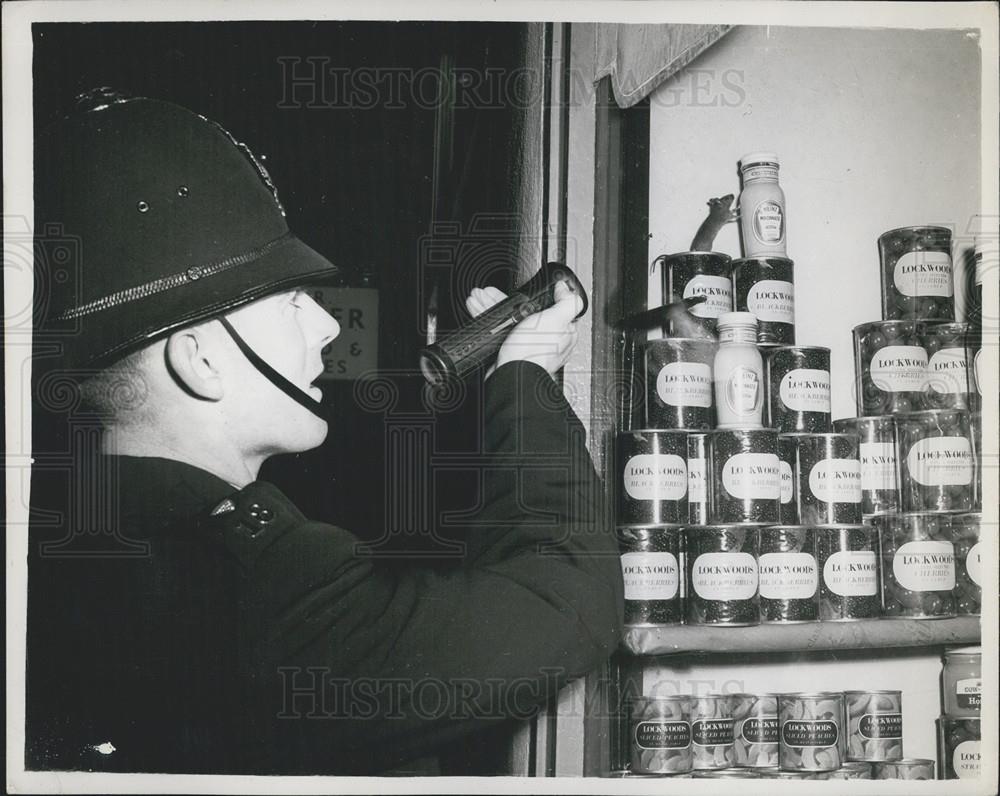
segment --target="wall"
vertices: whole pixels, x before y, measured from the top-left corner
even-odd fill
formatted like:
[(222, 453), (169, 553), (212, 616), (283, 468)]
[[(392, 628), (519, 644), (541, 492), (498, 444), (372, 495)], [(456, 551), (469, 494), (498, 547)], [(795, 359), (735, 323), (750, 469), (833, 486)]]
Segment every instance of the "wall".
[[(877, 236), (893, 227), (929, 223), (953, 227), (959, 251), (972, 246), (967, 230), (973, 215), (980, 212), (980, 70), (978, 40), (962, 32), (751, 27), (737, 29), (651, 97), (650, 261), (659, 254), (686, 250), (705, 215), (708, 198), (739, 191), (737, 160), (751, 150), (775, 150), (781, 158), (781, 184), (786, 194), (788, 255), (796, 262), (797, 342), (831, 347), (834, 417), (854, 416), (852, 326), (881, 317)], [(787, 659), (735, 666), (721, 659), (682, 670), (677, 679), (723, 683), (734, 679), (750, 690), (904, 687), (905, 755), (936, 758), (933, 720), (939, 713), (939, 657), (934, 654), (891, 654), (878, 668), (852, 654), (813, 656), (814, 666)], [(732, 224), (717, 237), (715, 249), (739, 257), (738, 233)], [(661, 304), (658, 274), (650, 283), (649, 306)]]

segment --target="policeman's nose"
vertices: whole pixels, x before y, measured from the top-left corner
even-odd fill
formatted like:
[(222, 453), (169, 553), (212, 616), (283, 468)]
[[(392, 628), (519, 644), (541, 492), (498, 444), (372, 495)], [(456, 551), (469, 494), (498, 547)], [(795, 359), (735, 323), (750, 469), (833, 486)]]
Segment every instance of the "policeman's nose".
[(302, 307), (306, 315), (310, 336), (315, 338), (319, 347), (324, 347), (336, 338), (340, 332), (340, 323), (328, 313), (310, 296), (305, 295)]

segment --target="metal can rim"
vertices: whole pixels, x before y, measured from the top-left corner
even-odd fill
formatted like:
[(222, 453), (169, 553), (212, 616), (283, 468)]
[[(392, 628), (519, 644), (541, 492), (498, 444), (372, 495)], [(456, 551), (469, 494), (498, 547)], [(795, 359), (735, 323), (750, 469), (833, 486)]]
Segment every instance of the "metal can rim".
[(916, 326), (924, 322), (919, 319), (892, 319), (888, 320), (882, 320), (868, 321), (857, 325), (852, 328), (852, 333), (865, 328), (870, 328), (872, 329), (892, 325), (910, 324)]
[(804, 698), (828, 698), (840, 696), (842, 697), (845, 692), (818, 692), (779, 692), (778, 697)]
[(951, 228), (935, 225), (916, 225), (912, 226), (904, 226), (891, 229), (880, 234), (878, 240), (895, 233), (906, 231), (907, 232), (912, 232), (924, 230), (928, 230), (946, 233), (950, 237), (952, 233)]
[(734, 266), (738, 264), (747, 263), (773, 261), (777, 261), (783, 263), (794, 264), (794, 262), (791, 258), (774, 255), (763, 255), (755, 257), (751, 257), (735, 258), (731, 260)]
[(705, 250), (689, 250), (659, 255), (655, 260), (661, 260), (665, 263), (672, 258), (690, 255), (710, 255), (723, 258), (728, 262), (733, 262), (731, 255), (720, 252)]
[(771, 354), (783, 350), (816, 351), (822, 351), (828, 353), (832, 352), (831, 351), (830, 347), (810, 345), (790, 344), (774, 344), (769, 346)]

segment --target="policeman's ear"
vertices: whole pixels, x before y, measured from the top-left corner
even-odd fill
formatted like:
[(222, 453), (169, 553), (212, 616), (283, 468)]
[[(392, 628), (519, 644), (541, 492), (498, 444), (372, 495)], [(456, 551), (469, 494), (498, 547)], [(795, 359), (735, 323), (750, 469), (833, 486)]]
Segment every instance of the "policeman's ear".
[(218, 401), (224, 397), (225, 391), (223, 381), (215, 365), (213, 350), (218, 351), (212, 336), (205, 327), (195, 326), (173, 333), (167, 338), (165, 354), (168, 368), (181, 387), (190, 394), (203, 400)]

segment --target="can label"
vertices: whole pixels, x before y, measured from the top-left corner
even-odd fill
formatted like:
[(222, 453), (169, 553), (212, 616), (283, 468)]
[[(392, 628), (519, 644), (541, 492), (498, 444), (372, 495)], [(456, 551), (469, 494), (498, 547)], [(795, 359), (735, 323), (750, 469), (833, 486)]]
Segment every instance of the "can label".
[(951, 542), (941, 541), (915, 541), (906, 543), (898, 548), (893, 558), (893, 575), (898, 584), (911, 591), (951, 591), (955, 585), (954, 549)]
[(783, 240), (784, 234), (784, 214), (781, 204), (769, 199), (760, 202), (754, 209), (752, 217), (753, 221), (752, 226), (754, 235), (758, 242), (769, 245), (779, 244)]
[(793, 477), (791, 467), (787, 461), (779, 460), (780, 480), (780, 503), (787, 504), (791, 502), (794, 496)]
[(691, 307), (688, 311), (697, 317), (706, 318), (714, 318), (724, 313), (732, 311), (733, 304), (732, 293), (732, 284), (730, 279), (718, 276), (699, 274), (693, 277), (684, 287), (683, 298), (706, 296), (706, 301)]
[(626, 493), (634, 500), (678, 501), (686, 495), (688, 477), (685, 460), (676, 454), (640, 454), (630, 458), (624, 467), (623, 480)]
[(858, 732), (861, 737), (867, 739), (879, 739), (890, 740), (902, 738), (902, 713), (889, 713), (887, 714), (865, 714), (861, 716), (858, 726)]
[(688, 473), (688, 496), (689, 502), (702, 503), (707, 502), (706, 460), (702, 458), (688, 459), (687, 463)]
[(794, 288), (791, 282), (780, 280), (761, 280), (752, 286), (748, 292), (747, 299), (747, 309), (761, 321), (794, 324)]
[(861, 486), (863, 491), (890, 490), (896, 490), (897, 484), (895, 445), (891, 442), (861, 442), (859, 446), (859, 455), (861, 466)]
[(839, 737), (839, 730), (836, 722), (825, 720), (786, 720), (783, 724), (781, 730), (783, 743), (788, 746), (801, 747), (829, 747), (837, 744)]
[(976, 585), (982, 587), (981, 542), (976, 542), (969, 550), (966, 556), (965, 565), (965, 569), (970, 579)]
[(734, 498), (745, 500), (777, 500), (780, 496), (780, 466), (778, 457), (774, 454), (750, 453), (739, 453), (727, 459), (722, 470), (722, 480), (725, 491)]
[(711, 407), (713, 394), (712, 371), (711, 367), (704, 363), (680, 361), (669, 363), (662, 368), (657, 376), (656, 387), (657, 395), (664, 404), (682, 407), (688, 406)]
[(809, 599), (815, 594), (818, 586), (818, 566), (815, 558), (807, 553), (768, 553), (760, 555), (758, 564), (760, 597), (767, 599), (783, 600), (798, 599)]
[(705, 600), (727, 601), (752, 599), (758, 589), (758, 573), (757, 562), (752, 554), (741, 552), (729, 553), (716, 552), (700, 554), (692, 565), (691, 585), (696, 595)]
[(667, 721), (665, 722), (641, 722), (637, 724), (635, 731), (635, 741), (637, 746), (642, 749), (678, 749), (687, 748), (691, 743), (691, 726), (688, 722), (678, 721)]
[(692, 741), (695, 745), (704, 746), (711, 746), (732, 744), (734, 739), (733, 726), (735, 722), (731, 719), (714, 719), (710, 720), (695, 720), (692, 725)]
[(779, 724), (777, 715), (773, 716), (752, 717), (744, 720), (739, 733), (743, 740), (751, 744), (773, 744), (778, 742), (779, 738), (778, 728)]
[(925, 438), (913, 443), (907, 455), (907, 467), (912, 478), (918, 483), (924, 486), (940, 486), (967, 485), (972, 482), (974, 464), (970, 441), (965, 437), (951, 436)]
[(731, 371), (726, 382), (726, 387), (724, 392), (727, 406), (732, 413), (738, 416), (748, 415), (754, 413), (760, 405), (762, 392), (760, 376), (754, 369), (738, 366)]
[(677, 558), (671, 552), (634, 552), (620, 555), (624, 585), (624, 595), (626, 600), (640, 601), (655, 600), (670, 600), (677, 596), (679, 584), (679, 568)]
[(862, 498), (861, 473), (861, 463), (854, 459), (822, 459), (812, 467), (809, 476), (809, 488), (815, 498), (828, 503), (860, 503)]
[(876, 555), (873, 551), (839, 551), (829, 556), (824, 565), (823, 576), (825, 584), (830, 591), (840, 596), (847, 597), (874, 596), (878, 589), (878, 571)]
[(910, 251), (900, 256), (895, 265), (893, 279), (897, 291), (906, 296), (930, 296), (949, 297), (953, 295), (952, 263), (949, 253), (937, 251)]
[(956, 746), (952, 758), (952, 767), (958, 779), (976, 779), (980, 778), (981, 758), (980, 741), (963, 741)]
[(790, 371), (783, 376), (779, 385), (779, 395), (784, 406), (793, 411), (831, 413), (831, 396), (830, 375), (828, 371), (802, 368)]
[(964, 394), (968, 392), (969, 378), (966, 353), (964, 348), (945, 348), (937, 351), (931, 356), (928, 362), (925, 378), (925, 388), (934, 392), (942, 394)]
[(919, 346), (886, 346), (877, 351), (872, 358), (870, 368), (871, 379), (875, 387), (885, 392), (920, 392), (923, 387), (928, 359), (925, 349)]
[(981, 709), (982, 680), (978, 678), (970, 678), (956, 681), (956, 701), (958, 706), (963, 709), (973, 709), (977, 710)]

